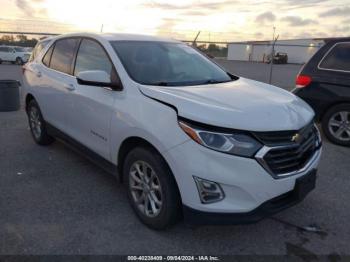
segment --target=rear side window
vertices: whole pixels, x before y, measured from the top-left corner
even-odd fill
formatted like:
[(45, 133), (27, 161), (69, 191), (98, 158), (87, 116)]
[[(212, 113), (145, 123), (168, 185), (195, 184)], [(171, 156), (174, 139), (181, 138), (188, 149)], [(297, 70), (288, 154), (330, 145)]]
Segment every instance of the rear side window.
[(64, 39), (56, 41), (53, 51), (50, 63), (50, 68), (68, 74), (72, 73), (71, 72), (72, 64), (73, 62), (76, 49), (79, 42), (79, 38), (67, 38), (69, 39)]
[(32, 52), (31, 56), (29, 60), (29, 62), (33, 61), (46, 46), (47, 45), (49, 41), (43, 41), (37, 44)]
[(50, 67), (50, 62), (52, 54), (53, 48), (54, 50), (54, 45), (52, 45), (46, 53), (45, 56), (44, 56), (42, 61), (45, 66)]
[(339, 43), (333, 46), (327, 54), (322, 60), (319, 66), (320, 69), (343, 71), (350, 72), (350, 42), (348, 43)]
[(112, 70), (113, 70), (113, 66), (102, 46), (95, 41), (87, 39), (84, 39), (81, 43), (78, 53), (77, 57), (76, 62), (74, 73), (75, 76), (83, 71), (95, 70), (99, 70), (104, 71), (111, 76)]
[(10, 52), (10, 48), (6, 47), (0, 47), (0, 52)]

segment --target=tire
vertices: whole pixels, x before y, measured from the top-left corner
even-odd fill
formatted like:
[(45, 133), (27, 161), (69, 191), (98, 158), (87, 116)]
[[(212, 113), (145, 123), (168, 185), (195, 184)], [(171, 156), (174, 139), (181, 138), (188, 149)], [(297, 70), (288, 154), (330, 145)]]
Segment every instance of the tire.
[(15, 61), (15, 64), (19, 65), (23, 65), (24, 64), (22, 58), (18, 57), (17, 57)]
[(327, 138), (332, 142), (339, 145), (346, 146), (350, 146), (350, 104), (340, 104), (330, 108), (325, 114), (322, 119), (322, 129)]
[[(152, 148), (148, 147), (137, 147), (127, 154), (123, 167), (123, 174), (125, 183), (127, 187), (127, 193), (129, 201), (136, 214), (143, 223), (149, 227), (156, 230), (163, 230), (175, 224), (181, 216), (181, 200), (177, 185), (172, 173), (162, 156)], [(142, 178), (140, 174), (144, 172), (146, 169), (146, 178)], [(153, 210), (151, 201), (153, 201), (155, 209)], [(134, 177), (137, 177), (140, 183), (137, 182)], [(140, 172), (137, 171), (137, 165), (139, 168)], [(137, 202), (139, 199), (139, 205)]]
[(28, 120), (31, 132), (33, 138), (36, 143), (43, 146), (52, 144), (54, 142), (54, 138), (49, 135), (46, 128), (46, 124), (42, 116), (39, 106), (35, 100), (33, 98), (28, 104), (27, 108), (27, 112)]
[(4, 63), (3, 62), (0, 58), (0, 64)]

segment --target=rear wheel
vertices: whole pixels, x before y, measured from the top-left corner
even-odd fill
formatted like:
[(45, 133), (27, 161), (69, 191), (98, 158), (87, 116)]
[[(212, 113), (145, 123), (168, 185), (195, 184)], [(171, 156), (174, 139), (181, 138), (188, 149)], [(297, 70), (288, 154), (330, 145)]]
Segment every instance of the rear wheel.
[(340, 104), (329, 109), (324, 116), (322, 122), (322, 128), (327, 138), (332, 142), (336, 144), (346, 146), (350, 146), (350, 104)]
[(132, 150), (126, 157), (123, 170), (124, 180), (127, 185), (127, 191), (129, 200), (135, 212), (142, 222), (151, 228), (159, 230), (164, 229), (176, 223), (181, 213), (181, 202), (176, 182), (169, 168), (162, 157), (156, 151), (151, 148), (145, 147), (139, 147)]
[(36, 101), (33, 99), (28, 103), (27, 110), (28, 119), (31, 132), (33, 138), (37, 144), (43, 145), (47, 145), (51, 144), (54, 140), (54, 138), (49, 135), (46, 128), (46, 124), (43, 118), (39, 107)]

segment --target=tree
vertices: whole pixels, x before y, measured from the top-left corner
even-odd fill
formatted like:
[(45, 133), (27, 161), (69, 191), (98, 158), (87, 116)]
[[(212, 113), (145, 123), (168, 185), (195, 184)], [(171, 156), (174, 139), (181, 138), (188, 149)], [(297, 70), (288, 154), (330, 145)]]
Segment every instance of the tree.
[(26, 42), (28, 39), (26, 35), (20, 34), (22, 35), (17, 35), (16, 37), (19, 41), (20, 42)]

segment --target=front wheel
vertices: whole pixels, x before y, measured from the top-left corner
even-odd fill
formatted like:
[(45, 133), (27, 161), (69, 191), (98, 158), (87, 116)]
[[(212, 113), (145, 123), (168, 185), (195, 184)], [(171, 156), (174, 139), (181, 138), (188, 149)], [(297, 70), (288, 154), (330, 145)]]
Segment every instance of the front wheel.
[(346, 146), (350, 146), (350, 104), (341, 104), (333, 107), (327, 111), (322, 120), (322, 128), (327, 138), (332, 142), (336, 144)]
[(159, 230), (164, 229), (176, 223), (181, 214), (181, 201), (176, 182), (171, 172), (164, 159), (156, 151), (151, 148), (145, 147), (140, 147), (132, 150), (127, 156), (124, 163), (123, 173), (127, 188), (127, 192), (129, 200), (135, 212), (142, 222), (153, 229)]
[(28, 105), (27, 108), (27, 112), (29, 124), (32, 136), (36, 143), (40, 145), (47, 145), (51, 144), (54, 140), (54, 138), (49, 135), (46, 128), (46, 124), (42, 116), (39, 106), (35, 100), (31, 100)]

